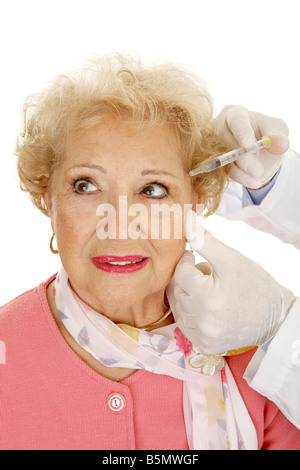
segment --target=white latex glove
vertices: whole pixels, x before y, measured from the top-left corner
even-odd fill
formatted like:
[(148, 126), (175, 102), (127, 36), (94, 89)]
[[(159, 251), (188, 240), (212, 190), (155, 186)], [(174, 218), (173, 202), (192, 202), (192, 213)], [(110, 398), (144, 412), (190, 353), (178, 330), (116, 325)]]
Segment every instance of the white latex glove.
[(289, 130), (286, 124), (283, 120), (267, 116), (260, 113), (250, 111), (245, 108), (237, 106), (230, 105), (225, 107), (216, 118), (215, 122), (217, 133), (221, 136), (225, 143), (233, 148), (244, 147), (250, 147), (256, 140), (260, 140), (263, 136), (270, 136), (272, 144), (269, 149), (262, 149), (256, 154), (250, 154), (236, 161), (229, 175), (231, 179), (250, 189), (257, 189), (264, 186), (271, 180), (278, 170), (281, 165), (284, 154), (289, 149)]
[[(219, 354), (234, 349), (263, 344), (276, 333), (289, 311), (295, 300), (294, 293), (278, 284), (275, 279), (260, 266), (237, 251), (223, 244), (203, 228), (200, 217), (191, 210), (186, 217), (186, 237), (191, 247), (210, 263), (201, 263), (195, 266), (195, 259), (191, 251), (186, 251), (178, 262), (172, 279), (167, 289), (167, 295), (172, 311), (180, 329), (187, 338), (205, 354)], [(203, 233), (203, 243), (193, 242), (194, 236), (191, 229), (192, 224), (191, 218), (196, 226), (197, 233)]]

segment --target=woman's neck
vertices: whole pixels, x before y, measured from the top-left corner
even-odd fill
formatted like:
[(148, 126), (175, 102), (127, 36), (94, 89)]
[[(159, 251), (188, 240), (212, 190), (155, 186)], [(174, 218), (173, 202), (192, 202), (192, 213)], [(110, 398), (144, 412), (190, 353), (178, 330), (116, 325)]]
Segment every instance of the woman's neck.
[[(136, 369), (119, 368), (115, 367), (107, 367), (103, 365), (90, 354), (81, 347), (70, 334), (64, 325), (57, 310), (55, 301), (54, 290), (54, 279), (47, 287), (46, 293), (50, 310), (61, 334), (67, 343), (78, 356), (82, 360), (93, 370), (103, 376), (113, 381), (120, 382), (134, 373)], [(148, 331), (173, 323), (173, 317), (171, 313), (162, 323), (157, 326), (156, 325), (149, 329)]]
[(118, 304), (115, 302), (111, 305), (108, 304), (94, 305), (94, 299), (89, 300), (84, 298), (74, 289), (69, 281), (70, 287), (83, 302), (97, 312), (109, 319), (116, 324), (124, 324), (138, 328), (143, 328), (149, 325), (149, 330), (152, 329), (157, 328), (156, 322), (159, 322), (159, 326), (165, 326), (173, 322), (173, 318), (170, 314), (164, 318), (165, 314), (170, 311), (168, 301), (164, 291), (154, 293), (130, 305)]

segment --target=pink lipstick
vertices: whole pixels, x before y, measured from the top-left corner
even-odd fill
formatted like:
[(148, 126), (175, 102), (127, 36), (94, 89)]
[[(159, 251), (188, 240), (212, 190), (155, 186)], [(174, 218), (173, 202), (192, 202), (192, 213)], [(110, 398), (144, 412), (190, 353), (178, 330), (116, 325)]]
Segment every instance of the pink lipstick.
[(146, 266), (150, 259), (150, 258), (136, 255), (118, 256), (108, 255), (90, 258), (95, 267), (103, 271), (113, 274), (131, 274), (138, 271), (142, 269)]

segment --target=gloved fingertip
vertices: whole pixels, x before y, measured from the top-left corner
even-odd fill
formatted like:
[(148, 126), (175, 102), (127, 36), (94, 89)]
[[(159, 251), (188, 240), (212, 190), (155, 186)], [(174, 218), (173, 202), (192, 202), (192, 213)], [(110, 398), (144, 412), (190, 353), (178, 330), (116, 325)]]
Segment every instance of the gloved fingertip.
[(290, 142), (288, 137), (284, 135), (280, 134), (272, 134), (274, 135), (270, 135), (271, 143), (271, 147), (268, 149), (270, 153), (277, 155), (283, 154), (284, 153), (288, 150), (290, 146)]
[(188, 250), (186, 250), (183, 254), (178, 263), (187, 262), (192, 263), (194, 266), (195, 262), (195, 258), (192, 252)]

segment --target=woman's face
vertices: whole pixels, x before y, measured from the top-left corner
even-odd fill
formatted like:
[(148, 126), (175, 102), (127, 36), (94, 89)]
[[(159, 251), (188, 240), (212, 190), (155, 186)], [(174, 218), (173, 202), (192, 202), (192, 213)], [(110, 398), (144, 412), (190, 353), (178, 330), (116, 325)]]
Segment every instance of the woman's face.
[[(70, 137), (62, 164), (54, 170), (50, 186), (45, 198), (62, 263), (69, 277), (72, 287), (83, 300), (96, 310), (103, 311), (106, 307), (131, 306), (143, 300), (150, 301), (162, 295), (172, 276), (176, 265), (183, 253), (186, 241), (182, 227), (182, 237), (175, 236), (172, 213), (170, 220), (170, 236), (160, 234), (160, 238), (151, 238), (151, 225), (154, 219), (150, 215), (155, 204), (157, 209), (163, 204), (170, 206), (177, 203), (183, 209), (185, 204), (192, 204), (193, 198), (190, 178), (186, 178), (177, 138), (169, 127), (162, 126), (146, 131), (136, 131), (123, 121), (113, 116), (108, 116), (92, 128), (80, 131)], [(144, 235), (137, 238), (121, 231), (119, 217), (126, 221), (126, 214), (119, 212), (119, 195), (127, 204), (128, 211), (133, 204), (140, 204), (145, 210), (136, 227)], [(104, 203), (115, 209), (116, 236), (104, 239), (99, 234), (99, 222), (108, 220), (107, 214), (98, 210)], [(135, 260), (145, 260), (140, 263), (124, 265), (130, 261), (129, 256), (136, 256)], [(138, 212), (133, 218), (132, 213), (127, 218), (128, 225), (137, 220)], [(121, 257), (122, 265), (110, 264), (117, 261), (112, 256)]]

